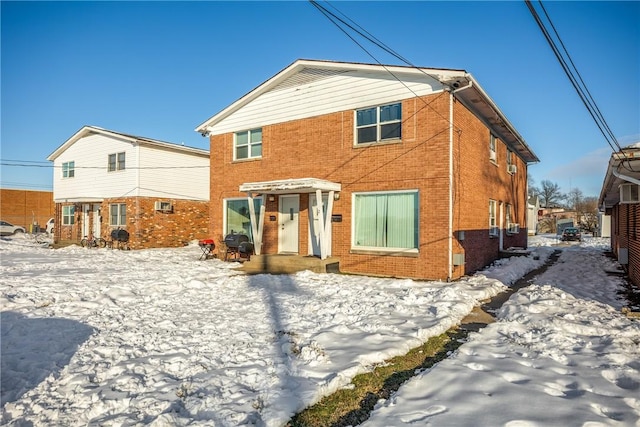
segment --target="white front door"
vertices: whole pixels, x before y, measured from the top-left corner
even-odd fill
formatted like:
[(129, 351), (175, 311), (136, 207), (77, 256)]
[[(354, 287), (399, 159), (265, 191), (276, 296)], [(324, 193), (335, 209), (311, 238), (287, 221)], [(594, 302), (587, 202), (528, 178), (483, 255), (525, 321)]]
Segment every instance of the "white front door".
[[(320, 235), (319, 227), (321, 226), (320, 221), (326, 221), (328, 201), (328, 195), (324, 193), (322, 197), (323, 203), (324, 218), (320, 219), (320, 210), (316, 202), (316, 194), (309, 194), (309, 255), (317, 256), (321, 256)], [(326, 231), (327, 235), (328, 247), (331, 248), (331, 223), (329, 223), (329, 229)]]
[(101, 231), (100, 212), (101, 204), (93, 204), (93, 208), (92, 206), (93, 212), (93, 234), (96, 238), (101, 237)]
[(299, 249), (299, 195), (287, 195), (279, 197), (279, 230), (278, 239), (279, 237), (278, 250), (279, 253), (298, 253)]
[(91, 233), (89, 216), (90, 208), (91, 204), (83, 204), (82, 207), (83, 216), (82, 219), (82, 236), (84, 237), (88, 237)]

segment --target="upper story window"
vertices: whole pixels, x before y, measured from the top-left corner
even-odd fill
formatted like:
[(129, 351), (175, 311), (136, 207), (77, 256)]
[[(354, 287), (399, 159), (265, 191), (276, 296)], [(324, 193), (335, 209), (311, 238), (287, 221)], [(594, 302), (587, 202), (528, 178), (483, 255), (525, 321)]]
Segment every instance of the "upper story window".
[(517, 169), (516, 165), (515, 164), (515, 157), (514, 152), (508, 149), (507, 150), (507, 169), (508, 173), (512, 174), (516, 173)]
[(261, 127), (256, 129), (235, 133), (234, 140), (234, 160), (258, 158), (262, 158), (262, 131)]
[(401, 103), (385, 105), (358, 110), (356, 112), (356, 144), (372, 143), (401, 138), (402, 118), (402, 107)]
[(119, 152), (121, 153), (109, 154), (108, 159), (108, 172), (119, 170), (125, 170), (125, 152)]
[(69, 162), (64, 162), (62, 165), (62, 174), (63, 178), (71, 178), (75, 176), (75, 164), (74, 160)]
[(489, 149), (489, 157), (490, 161), (495, 162), (497, 162), (497, 139), (494, 134), (490, 134)]

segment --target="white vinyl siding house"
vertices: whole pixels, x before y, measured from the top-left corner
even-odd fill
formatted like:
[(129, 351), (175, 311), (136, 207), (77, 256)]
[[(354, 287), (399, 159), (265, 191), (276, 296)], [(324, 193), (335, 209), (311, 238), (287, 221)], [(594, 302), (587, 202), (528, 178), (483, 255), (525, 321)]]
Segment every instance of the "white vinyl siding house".
[[(207, 151), (123, 135), (99, 128), (85, 127), (82, 135), (76, 140), (72, 138), (49, 157), (54, 163), (54, 170), (63, 170), (63, 164), (73, 161), (75, 165), (74, 172), (74, 179), (63, 179), (62, 173), (54, 174), (54, 201), (93, 201), (111, 198), (134, 197), (164, 197), (178, 199), (209, 200), (209, 183), (208, 176), (209, 160)], [(116, 161), (116, 172), (109, 173), (110, 166), (109, 159), (114, 153)], [(65, 147), (69, 141), (73, 142)]]
[(131, 248), (137, 248), (181, 246), (195, 238), (206, 237), (208, 228), (209, 172), (209, 151), (113, 131), (86, 125), (65, 142), (47, 158), (54, 163), (53, 195), (56, 206), (56, 225), (53, 239), (77, 242), (85, 236), (92, 235), (108, 239), (113, 237), (113, 232), (123, 229), (129, 233)]

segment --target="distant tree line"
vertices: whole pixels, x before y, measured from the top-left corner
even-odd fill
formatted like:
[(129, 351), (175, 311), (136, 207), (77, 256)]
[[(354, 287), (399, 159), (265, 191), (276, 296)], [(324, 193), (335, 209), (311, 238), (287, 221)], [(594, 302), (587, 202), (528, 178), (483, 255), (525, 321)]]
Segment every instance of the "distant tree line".
[[(566, 194), (561, 191), (559, 185), (549, 180), (541, 180), (540, 186), (536, 186), (532, 178), (529, 175), (529, 196), (538, 196), (541, 207), (550, 208), (561, 208), (575, 212), (576, 221), (576, 225), (587, 231), (593, 232), (597, 229), (598, 219), (598, 198), (591, 196), (585, 196), (579, 188), (573, 188)], [(544, 224), (544, 222), (540, 224), (541, 229), (545, 228), (552, 232), (556, 231), (553, 224)]]

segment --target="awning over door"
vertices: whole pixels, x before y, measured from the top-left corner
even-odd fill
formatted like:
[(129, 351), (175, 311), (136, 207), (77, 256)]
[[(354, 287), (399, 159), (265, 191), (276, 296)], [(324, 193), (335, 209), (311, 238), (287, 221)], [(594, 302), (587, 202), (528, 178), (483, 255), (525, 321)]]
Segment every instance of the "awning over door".
[[(319, 212), (318, 218), (325, 218), (325, 221), (320, 221), (318, 229), (321, 259), (325, 259), (331, 255), (330, 238), (331, 217), (335, 192), (341, 191), (341, 184), (314, 178), (302, 178), (259, 182), (244, 183), (239, 186), (239, 191), (247, 193), (255, 250), (257, 255), (261, 255), (261, 250), (265, 212), (265, 207), (263, 202), (257, 217), (253, 202), (254, 197), (262, 197), (269, 194), (286, 194), (315, 193)], [(327, 206), (324, 206), (322, 192), (328, 193)]]
[(301, 178), (299, 179), (292, 179), (268, 181), (261, 182), (245, 183), (240, 185), (239, 191), (248, 193), (271, 194), (308, 193), (316, 192), (318, 190), (325, 192), (336, 191), (341, 191), (341, 184), (314, 178)]

